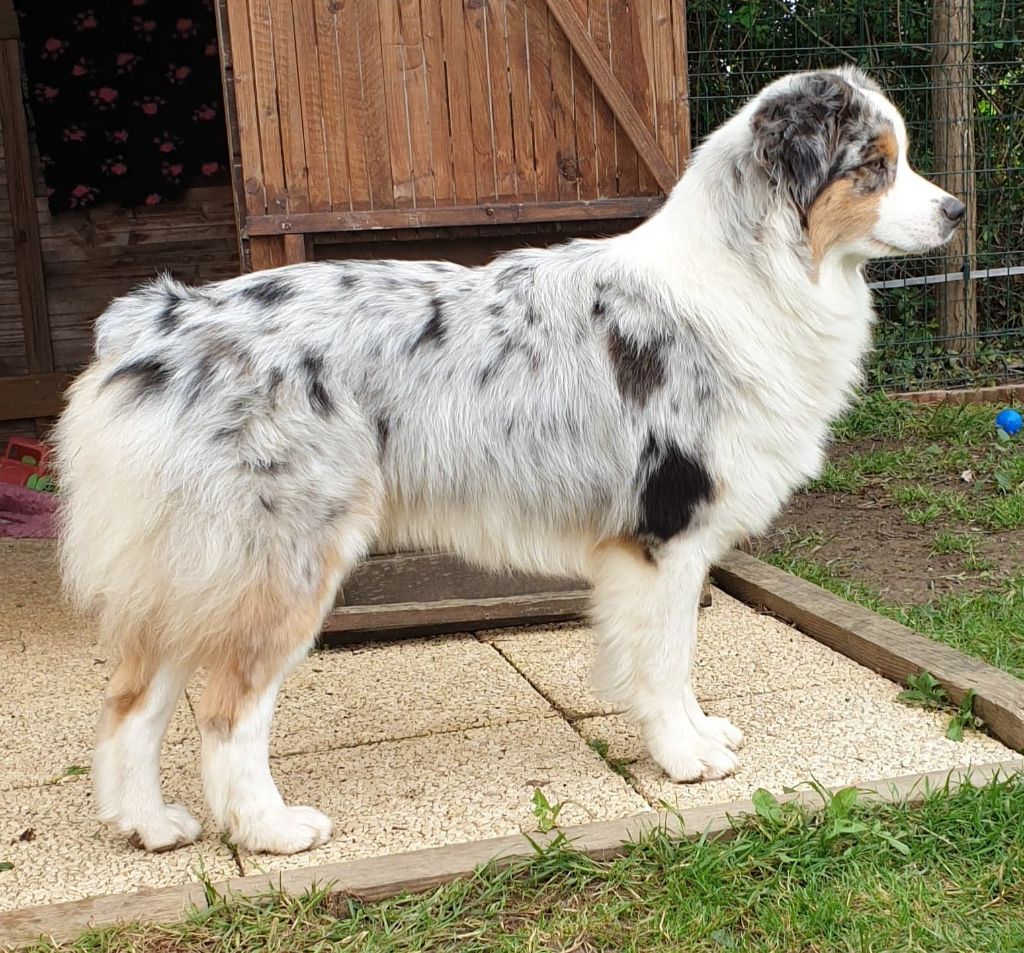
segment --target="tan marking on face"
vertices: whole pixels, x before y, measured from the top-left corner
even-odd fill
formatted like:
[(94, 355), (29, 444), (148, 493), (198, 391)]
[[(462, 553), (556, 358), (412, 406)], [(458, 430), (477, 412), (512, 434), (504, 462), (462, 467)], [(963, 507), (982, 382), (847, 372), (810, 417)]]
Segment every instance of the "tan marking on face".
[(894, 130), (887, 126), (875, 138), (864, 154), (862, 164), (829, 184), (816, 199), (807, 216), (808, 239), (815, 265), (819, 264), (827, 252), (837, 245), (871, 237), (878, 219), (881, 198), (892, 186), (899, 157), (899, 146)]
[(854, 182), (848, 179), (840, 179), (828, 186), (815, 201), (808, 214), (807, 227), (809, 244), (815, 264), (819, 264), (830, 249), (838, 245), (870, 236), (878, 219), (880, 193), (857, 194)]
[(897, 164), (899, 156), (899, 145), (894, 130), (887, 128), (881, 132), (875, 141), (875, 145), (880, 155), (883, 156), (893, 167)]

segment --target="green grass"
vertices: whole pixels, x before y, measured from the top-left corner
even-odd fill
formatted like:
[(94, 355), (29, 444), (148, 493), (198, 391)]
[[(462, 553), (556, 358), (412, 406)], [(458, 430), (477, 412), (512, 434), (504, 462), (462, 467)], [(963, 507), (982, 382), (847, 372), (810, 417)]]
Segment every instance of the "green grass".
[[(490, 869), (427, 894), (371, 903), (323, 889), (303, 896), (219, 897), (208, 888), (210, 907), (177, 924), (158, 926), (126, 925), (88, 932), (61, 949), (98, 953), (223, 953), (232, 951), (394, 953), (519, 953), (547, 951), (621, 953), (852, 951), (935, 953), (958, 950), (1001, 953), (1024, 950), (1024, 783), (1003, 781), (950, 794), (935, 792), (919, 806), (862, 805), (850, 788), (836, 795), (825, 810), (813, 815), (759, 794), (757, 816), (737, 827), (734, 838), (678, 844), (657, 833), (615, 860), (596, 861), (560, 846), (540, 852), (531, 862), (511, 869)], [(58, 949), (42, 943), (32, 953)]]
[(974, 553), (975, 539), (971, 535), (949, 532), (941, 532), (936, 534), (932, 544), (932, 551), (938, 555), (961, 554), (970, 554)]
[[(864, 398), (835, 428), (836, 441), (874, 441), (885, 445), (840, 453), (827, 463), (820, 477), (807, 488), (812, 492), (856, 493), (870, 486), (888, 489), (911, 525), (928, 526), (940, 521), (960, 523), (994, 531), (1024, 528), (1024, 441), (1000, 439), (994, 426), (995, 408), (988, 405), (972, 405), (925, 407), (874, 395)], [(934, 483), (956, 483), (959, 488), (935, 487)]]

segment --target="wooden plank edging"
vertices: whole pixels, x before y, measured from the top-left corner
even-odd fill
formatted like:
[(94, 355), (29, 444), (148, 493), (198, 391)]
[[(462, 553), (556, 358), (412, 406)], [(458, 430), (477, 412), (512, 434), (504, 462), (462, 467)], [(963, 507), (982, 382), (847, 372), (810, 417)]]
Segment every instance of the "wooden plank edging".
[[(368, 902), (408, 892), (422, 892), (471, 874), (486, 863), (506, 865), (534, 857), (536, 849), (526, 835), (518, 834), (379, 857), (326, 864), (231, 879), (213, 885), (218, 894), (254, 895), (279, 889), (295, 895), (315, 887), (328, 887), (332, 893), (346, 894)], [(167, 922), (182, 918), (193, 908), (207, 907), (206, 891), (199, 883), (37, 906), (0, 914), (0, 944), (30, 944), (44, 936), (58, 943), (72, 939), (88, 928), (123, 922)], [(662, 828), (673, 838), (694, 840), (702, 836), (714, 839), (733, 836), (736, 819), (754, 812), (750, 799), (674, 812), (646, 812), (624, 818), (569, 827), (549, 834), (529, 833), (532, 842), (545, 845), (561, 832), (575, 849), (599, 860), (621, 855), (628, 846), (655, 829)], [(948, 787), (952, 791), (965, 786), (980, 787), (997, 778), (1006, 778), (1024, 772), (1024, 758), (855, 784), (869, 801), (918, 805), (928, 793)], [(799, 801), (812, 811), (822, 806), (819, 793), (808, 790), (778, 797), (780, 801)], [(832, 792), (851, 785), (831, 787)]]
[(818, 641), (891, 680), (906, 684), (907, 676), (928, 670), (943, 686), (953, 701), (959, 704), (968, 690), (975, 689), (974, 710), (998, 740), (1016, 751), (1024, 753), (1024, 682), (993, 666), (926, 637), (898, 623), (841, 598), (809, 582), (735, 550), (722, 559), (712, 572), (715, 583), (724, 591), (745, 603), (767, 609)]

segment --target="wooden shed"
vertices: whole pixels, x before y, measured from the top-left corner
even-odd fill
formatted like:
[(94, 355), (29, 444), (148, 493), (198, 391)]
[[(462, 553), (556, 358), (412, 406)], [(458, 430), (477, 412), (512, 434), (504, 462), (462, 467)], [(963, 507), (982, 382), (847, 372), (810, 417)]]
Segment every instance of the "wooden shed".
[[(64, 386), (90, 356), (93, 321), (110, 299), (163, 269), (191, 283), (215, 280), (246, 270), (323, 257), (431, 257), (479, 264), (504, 248), (618, 231), (651, 213), (676, 181), (688, 158), (690, 145), (684, 3), (673, 0), (215, 0), (231, 180), (187, 190), (180, 197), (154, 208), (102, 205), (56, 215), (50, 212), (25, 92), (13, 0), (0, 0), (0, 428), (5, 434), (45, 428), (61, 406)], [(474, 625), (482, 620), (559, 617), (581, 611), (582, 595), (572, 583), (482, 575), (445, 556), (403, 554), (372, 561), (349, 584), (336, 628)], [(438, 610), (424, 617), (424, 601)]]

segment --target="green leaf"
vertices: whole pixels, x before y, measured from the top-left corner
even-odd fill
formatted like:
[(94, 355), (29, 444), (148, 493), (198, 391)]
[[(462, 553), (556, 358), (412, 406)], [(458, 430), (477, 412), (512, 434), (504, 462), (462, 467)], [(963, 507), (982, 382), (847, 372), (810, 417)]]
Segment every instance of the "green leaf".
[(14, 869), (14, 863), (5, 861), (0, 863), (0, 872), (9, 871)]
[(828, 807), (828, 812), (834, 817), (846, 817), (856, 803), (859, 795), (857, 788), (853, 787), (846, 787), (837, 792), (830, 801)]
[(782, 807), (775, 796), (769, 791), (763, 788), (759, 788), (753, 794), (751, 799), (755, 812), (758, 816), (775, 824), (782, 824), (785, 818)]

